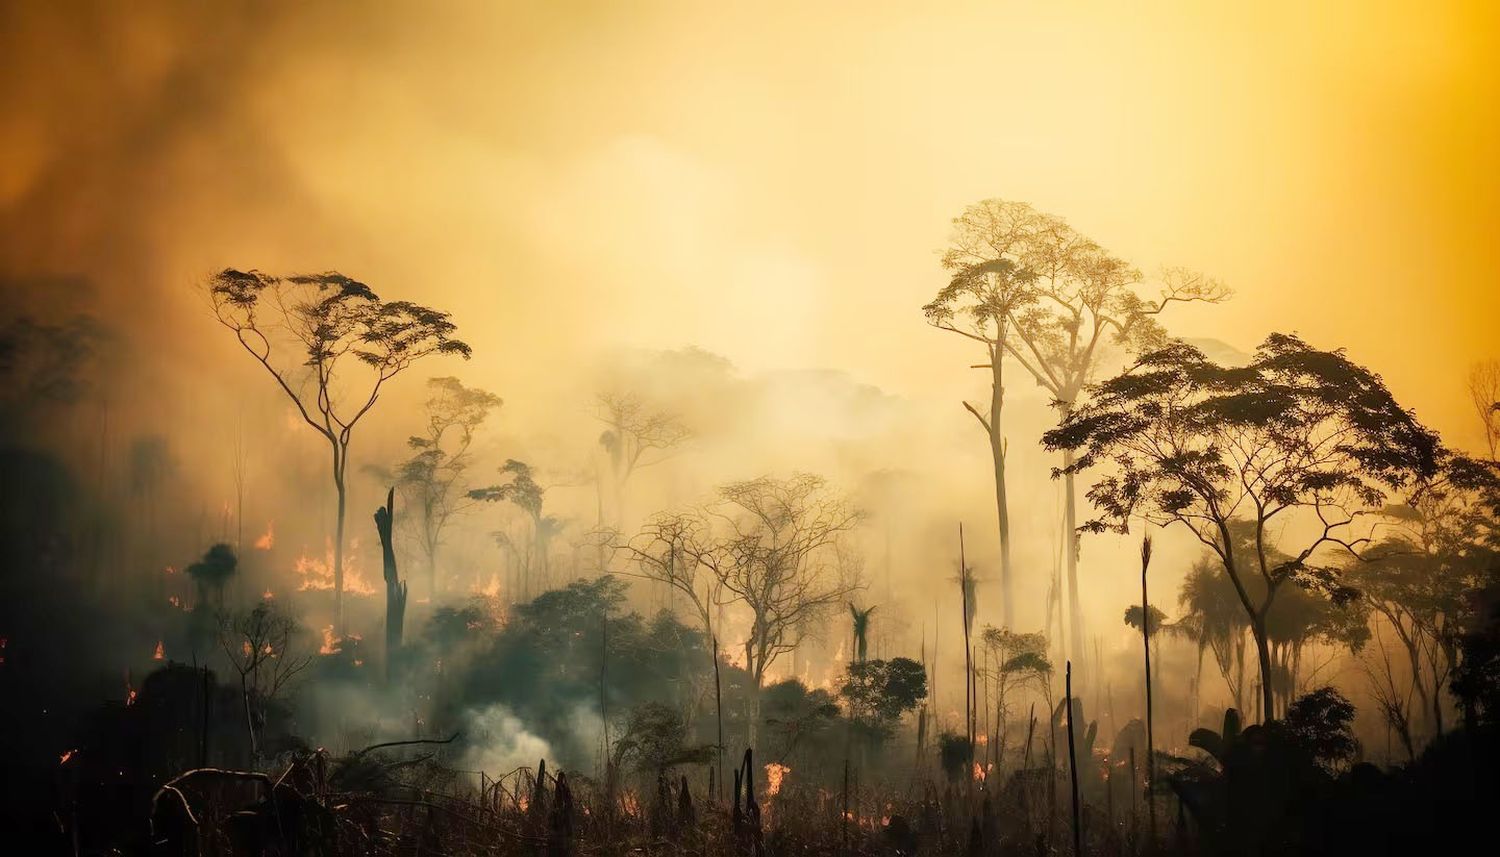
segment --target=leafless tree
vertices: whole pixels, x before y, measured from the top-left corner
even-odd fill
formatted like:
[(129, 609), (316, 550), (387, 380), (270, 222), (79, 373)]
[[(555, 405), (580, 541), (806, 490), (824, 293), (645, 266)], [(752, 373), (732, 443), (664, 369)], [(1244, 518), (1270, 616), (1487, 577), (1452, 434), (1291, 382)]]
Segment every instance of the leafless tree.
[(349, 453), (354, 428), (375, 405), (386, 383), (419, 360), (432, 355), (449, 354), (469, 358), (472, 349), (453, 335), (457, 328), (446, 313), (404, 301), (383, 301), (366, 285), (336, 272), (280, 277), (253, 271), (224, 270), (209, 278), (205, 289), (218, 322), (234, 334), (238, 342), (267, 372), (296, 407), (303, 421), (328, 442), (337, 504), (334, 561), (335, 614), (339, 634), (343, 634), (344, 541)]
[(1473, 406), (1480, 420), (1489, 460), (1494, 461), (1500, 454), (1500, 360), (1490, 359), (1475, 364), (1471, 369), (1468, 381), (1468, 389)]
[(271, 601), (261, 601), (252, 609), (228, 615), (221, 623), (219, 641), (231, 667), (239, 678), (252, 756), (258, 753), (257, 727), (263, 724), (266, 706), (300, 673), (311, 663), (311, 655), (298, 652), (299, 628), (295, 618), (281, 611)]
[(783, 655), (796, 649), (816, 621), (844, 604), (860, 584), (847, 561), (840, 562), (838, 547), (859, 522), (859, 514), (844, 499), (831, 493), (821, 476), (798, 474), (786, 479), (766, 477), (726, 485), (719, 490), (719, 501), (703, 510), (702, 517), (712, 528), (704, 539), (687, 542), (696, 551), (693, 560), (710, 574), (726, 600), (743, 608), (749, 615), (749, 627), (741, 644), (751, 681), (749, 740), (753, 747), (760, 715), (760, 691), (769, 668)]

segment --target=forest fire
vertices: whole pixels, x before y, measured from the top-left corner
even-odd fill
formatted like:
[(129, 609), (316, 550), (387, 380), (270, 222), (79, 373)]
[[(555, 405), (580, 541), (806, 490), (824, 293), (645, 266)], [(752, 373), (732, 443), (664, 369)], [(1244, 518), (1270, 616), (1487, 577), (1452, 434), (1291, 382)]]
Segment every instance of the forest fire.
[(332, 655), (337, 654), (342, 651), (342, 641), (334, 633), (334, 628), (332, 624), (325, 626), (322, 630), (322, 642), (318, 652), (321, 655)]
[(275, 545), (274, 521), (269, 521), (265, 532), (258, 537), (253, 544), (254, 549), (262, 551), (270, 551)]
[[(295, 560), (293, 571), (300, 579), (297, 591), (332, 591), (335, 586), (334, 564), (335, 554), (331, 539), (326, 542), (324, 557), (319, 558), (305, 552)], [(379, 590), (365, 579), (358, 558), (359, 538), (350, 539), (344, 558), (344, 592), (349, 595), (364, 596), (374, 595)]]
[(495, 598), (499, 596), (501, 588), (499, 575), (492, 573), (487, 582), (482, 584), (476, 581), (470, 588), (471, 594), (488, 598)]
[(780, 793), (785, 776), (791, 772), (791, 768), (785, 765), (773, 762), (764, 766), (767, 785), (767, 798), (774, 797)]
[(1358, 857), (1464, 854), (1491, 838), (1500, 772), (1500, 340), (1493, 237), (1500, 236), (1500, 4), (1078, 4), (352, 3), (74, 3), (7, 3), (0, 24), (0, 750), (7, 790), (0, 854), (704, 857)]

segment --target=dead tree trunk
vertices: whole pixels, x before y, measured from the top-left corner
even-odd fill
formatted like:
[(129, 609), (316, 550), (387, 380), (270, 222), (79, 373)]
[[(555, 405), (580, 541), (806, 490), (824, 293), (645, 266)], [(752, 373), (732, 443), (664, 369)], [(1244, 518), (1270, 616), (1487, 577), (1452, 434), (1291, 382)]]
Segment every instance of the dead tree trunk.
[(1146, 795), (1148, 804), (1149, 834), (1154, 849), (1157, 835), (1155, 802), (1153, 793), (1155, 780), (1153, 699), (1151, 673), (1150, 642), (1150, 607), (1147, 586), (1147, 573), (1152, 553), (1151, 541), (1148, 534), (1143, 540), (1141, 553), (1142, 565), (1142, 623), (1145, 676), (1145, 693), (1147, 744)]
[(1074, 849), (1074, 857), (1082, 857), (1082, 835), (1078, 776), (1077, 771), (1072, 684), (1072, 665), (1070, 660), (1066, 663), (1065, 682), (1065, 693), (1067, 717), (1067, 729), (1071, 794), (1071, 807)]
[(387, 681), (391, 680), (394, 673), (396, 659), (402, 643), (408, 588), (407, 583), (399, 579), (393, 544), (394, 500), (394, 488), (388, 492), (387, 504), (376, 511), (374, 518), (382, 548), (383, 570), (386, 587), (385, 662)]

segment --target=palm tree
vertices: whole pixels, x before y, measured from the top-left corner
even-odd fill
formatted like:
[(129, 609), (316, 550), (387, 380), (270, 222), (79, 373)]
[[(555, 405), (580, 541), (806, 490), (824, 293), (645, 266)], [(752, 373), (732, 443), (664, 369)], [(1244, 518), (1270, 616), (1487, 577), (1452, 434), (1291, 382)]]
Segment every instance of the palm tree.
[(851, 651), (851, 660), (856, 663), (864, 663), (867, 658), (867, 634), (871, 614), (877, 609), (875, 604), (861, 611), (852, 601), (847, 604), (851, 613), (853, 640), (853, 647)]

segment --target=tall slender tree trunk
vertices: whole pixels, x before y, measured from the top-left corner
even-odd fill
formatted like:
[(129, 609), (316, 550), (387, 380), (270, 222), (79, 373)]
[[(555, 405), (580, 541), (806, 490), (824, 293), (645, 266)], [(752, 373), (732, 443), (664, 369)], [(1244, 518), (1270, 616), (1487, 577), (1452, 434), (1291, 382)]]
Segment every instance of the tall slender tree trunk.
[(969, 577), (966, 562), (964, 543), (963, 526), (959, 523), (961, 605), (965, 647), (965, 655), (966, 731), (970, 749), (970, 761), (972, 762), (975, 738), (972, 648), (970, 641), (969, 600)]
[(336, 631), (339, 637), (345, 636), (346, 629), (343, 602), (345, 578), (344, 557), (344, 545), (347, 496), (344, 467), (346, 448), (343, 455), (335, 451), (336, 462), (334, 479), (337, 497), (337, 504), (334, 549), (334, 603)]
[[(717, 729), (717, 744), (716, 753), (718, 765), (718, 776), (716, 784), (721, 790), (724, 779), (723, 766), (725, 748), (724, 743), (722, 700), (722, 693), (719, 660), (719, 644), (710, 627), (709, 635), (712, 642), (713, 650), (712, 655), (713, 659)], [(718, 793), (715, 789), (713, 797), (718, 798)]]
[(1149, 831), (1153, 848), (1157, 840), (1156, 810), (1153, 791), (1155, 770), (1154, 747), (1154, 718), (1151, 664), (1150, 607), (1147, 584), (1147, 575), (1150, 557), (1149, 535), (1143, 546), (1142, 575), (1142, 624), (1145, 671), (1145, 687), (1147, 746), (1147, 795), (1149, 815)]
[(1000, 545), (1000, 577), (1002, 622), (1005, 627), (1014, 627), (1014, 609), (1010, 528), (1006, 482), (1006, 450), (1001, 421), (1004, 397), (1003, 374), (1003, 353), (1000, 348), (994, 346), (991, 350), (992, 387), (989, 423), (989, 437), (994, 469), (998, 529)]
[(1066, 664), (1065, 683), (1065, 693), (1067, 716), (1068, 759), (1070, 776), (1072, 829), (1075, 857), (1082, 857), (1083, 853), (1079, 787), (1077, 768), (1072, 683), (1072, 665), (1070, 661)]
[(758, 725), (761, 712), (761, 693), (763, 681), (762, 669), (758, 668), (754, 672), (749, 703), (749, 716), (747, 720), (747, 749), (753, 749), (756, 745), (758, 734)]
[(1256, 647), (1259, 666), (1261, 699), (1261, 722), (1274, 719), (1275, 706), (1274, 697), (1275, 689), (1272, 680), (1273, 671), (1264, 615), (1255, 616), (1252, 622), (1252, 633)]
[(385, 675), (388, 682), (393, 678), (397, 659), (402, 642), (404, 629), (404, 617), (408, 591), (407, 584), (399, 579), (393, 539), (394, 523), (394, 487), (388, 493), (387, 504), (376, 512), (374, 518), (382, 548), (383, 578), (386, 586)]
[[(1079, 541), (1076, 526), (1076, 499), (1075, 478), (1071, 472), (1064, 475), (1065, 558), (1068, 594), (1070, 636), (1068, 647), (1074, 664), (1087, 668), (1084, 648), (1085, 644), (1084, 623), (1078, 579), (1078, 563)], [(1076, 459), (1072, 450), (1065, 450), (1063, 454), (1064, 468), (1071, 467)], [(1086, 676), (1080, 676), (1080, 682), (1086, 682)], [(1070, 411), (1064, 410), (1064, 420)]]

